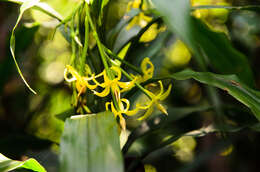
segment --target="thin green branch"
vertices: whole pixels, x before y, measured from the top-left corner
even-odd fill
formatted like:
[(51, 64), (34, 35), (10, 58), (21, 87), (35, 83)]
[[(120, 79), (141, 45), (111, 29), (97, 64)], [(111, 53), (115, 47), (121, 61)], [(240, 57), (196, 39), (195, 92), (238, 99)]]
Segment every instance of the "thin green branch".
[[(152, 100), (152, 97), (147, 93), (146, 89), (139, 84), (140, 83), (135, 82), (135, 84), (137, 87), (138, 88), (150, 99)], [(124, 76), (125, 75), (129, 80), (133, 81), (135, 79), (131, 77), (126, 71), (121, 68), (120, 69)]]
[(104, 46), (104, 48), (109, 55), (125, 64), (127, 66), (136, 72), (142, 75), (143, 75), (143, 73), (140, 69), (128, 62), (123, 59), (122, 59), (115, 54), (109, 49)]
[[(114, 77), (110, 70), (110, 69), (108, 65), (107, 61), (103, 47), (103, 46), (98, 36), (98, 34), (96, 30), (96, 28), (91, 18), (90, 13), (89, 7), (87, 3), (86, 4), (85, 6), (86, 10), (86, 16), (89, 22), (91, 28), (93, 32), (93, 35), (97, 43), (97, 44), (102, 61), (105, 69), (110, 80), (113, 80)], [(115, 106), (118, 111), (120, 109), (114, 93), (110, 94), (112, 95), (112, 99)], [(112, 89), (111, 90), (112, 92)]]
[(88, 18), (86, 15), (85, 20), (85, 24), (84, 22), (85, 26), (85, 36), (83, 49), (81, 59), (81, 65), (80, 63), (81, 67), (81, 73), (83, 73), (85, 64), (86, 62), (87, 53), (89, 42), (89, 27)]

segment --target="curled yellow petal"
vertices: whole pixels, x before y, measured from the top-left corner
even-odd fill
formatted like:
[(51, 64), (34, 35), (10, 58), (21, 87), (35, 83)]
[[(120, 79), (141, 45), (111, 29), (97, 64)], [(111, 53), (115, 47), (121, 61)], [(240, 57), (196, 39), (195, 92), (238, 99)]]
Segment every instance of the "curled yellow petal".
[[(64, 78), (67, 82), (71, 82), (75, 81), (79, 78), (79, 74), (75, 71), (77, 70), (74, 70), (74, 68), (68, 65), (67, 65), (64, 71)], [(70, 79), (68, 76), (70, 73), (72, 77)]]
[(100, 97), (106, 97), (110, 92), (110, 87), (106, 87), (102, 92), (98, 92), (94, 90), (92, 90), (94, 94)]
[(172, 85), (173, 84), (170, 84), (166, 92), (161, 95), (160, 98), (161, 101), (166, 99), (169, 95), (171, 91)]
[(143, 120), (147, 118), (151, 115), (154, 110), (154, 106), (150, 106), (143, 116), (142, 115), (139, 119), (138, 117), (138, 120)]
[[(124, 112), (128, 111), (129, 107), (130, 109), (130, 104), (129, 100), (128, 100), (124, 98), (122, 99), (121, 99), (120, 103), (120, 107)], [(126, 105), (126, 109), (123, 104), (124, 102)]]
[(151, 115), (154, 109), (154, 106), (163, 113), (167, 115), (168, 115), (166, 108), (160, 103), (163, 100), (167, 98), (170, 93), (172, 85), (169, 86), (166, 92), (164, 92), (164, 90), (163, 85), (161, 81), (158, 81), (160, 86), (160, 92), (156, 95), (153, 93), (147, 90), (146, 89), (146, 93), (150, 96), (151, 100), (143, 105), (142, 106), (139, 102), (137, 105), (138, 109), (140, 109), (147, 110), (143, 116), (138, 119), (138, 120), (142, 120), (145, 119)]
[(113, 80), (118, 81), (121, 79), (121, 71), (119, 67), (112, 66), (112, 68), (111, 66), (112, 71), (116, 72), (114, 73), (115, 77)]
[(147, 80), (152, 78), (153, 76), (154, 70), (154, 66), (153, 64), (147, 56), (146, 58), (144, 58), (141, 64), (141, 69), (143, 73), (143, 77), (141, 78), (143, 78), (142, 82), (143, 82)]

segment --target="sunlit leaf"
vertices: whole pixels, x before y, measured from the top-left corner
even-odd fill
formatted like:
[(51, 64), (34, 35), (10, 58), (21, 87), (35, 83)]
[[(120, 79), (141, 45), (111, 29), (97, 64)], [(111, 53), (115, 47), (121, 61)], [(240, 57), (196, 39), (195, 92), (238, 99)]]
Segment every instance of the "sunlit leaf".
[(12, 160), (8, 158), (1, 154), (0, 155), (0, 170), (1, 172), (5, 172), (13, 170), (20, 168), (22, 168), (38, 172), (46, 172), (46, 171), (35, 159), (31, 158), (25, 161), (20, 161)]
[(24, 12), (28, 9), (29, 9), (34, 6), (40, 1), (38, 0), (27, 0), (21, 5), (19, 15), (16, 22), (15, 26), (14, 26), (11, 34), (10, 43), (10, 50), (15, 63), (17, 69), (22, 79), (27, 87), (35, 94), (37, 93), (30, 87), (30, 86), (27, 82), (24, 77), (16, 60), (15, 53), (15, 30), (19, 23), (21, 19)]
[(31, 91), (35, 94), (37, 93), (30, 87), (23, 75), (19, 66), (16, 60), (15, 53), (15, 31), (22, 17), (24, 12), (29, 9), (36, 6), (41, 10), (47, 14), (60, 20), (61, 20), (61, 18), (58, 13), (46, 4), (44, 3), (40, 3), (39, 0), (9, 0), (8, 2), (12, 2), (16, 3), (21, 4), (20, 8), (19, 15), (16, 22), (11, 34), (10, 43), (10, 50), (18, 72), (22, 79), (25, 84), (29, 89)]
[(254, 81), (252, 72), (247, 58), (241, 53), (232, 47), (231, 43), (227, 37), (224, 33), (215, 32), (211, 30), (203, 23), (199, 20), (191, 16), (190, 9), (190, 4), (189, 0), (177, 0), (173, 1), (169, 0), (161, 0), (159, 1), (153, 0), (155, 6), (168, 24), (173, 32), (189, 47), (191, 51), (195, 56), (200, 66), (200, 68), (206, 70), (205, 64), (208, 59), (210, 65), (220, 73), (225, 74), (235, 74), (245, 83), (251, 86), (254, 86)]
[(230, 6), (214, 5), (202, 5), (200, 6), (195, 6), (191, 8), (192, 10), (203, 9), (221, 9), (236, 10), (241, 10), (254, 11), (259, 12), (260, 10), (260, 6), (258, 5), (253, 5), (237, 6)]
[[(37, 0), (39, 2), (37, 3), (32, 7), (35, 7), (35, 9), (39, 10), (48, 15), (54, 18), (55, 18), (60, 21), (64, 19), (63, 18), (60, 14), (47, 4), (43, 2), (40, 2)], [(28, 0), (1, 0), (2, 1), (16, 3), (21, 5)], [(30, 0), (29, 1), (33, 1), (35, 0)]]
[(102, 113), (87, 115), (74, 116), (71, 118), (66, 120), (64, 131), (61, 141), (61, 155), (60, 153), (61, 170), (59, 171), (68, 172), (74, 171), (81, 172), (95, 172), (99, 171), (106, 172), (123, 172), (123, 164), (119, 141), (118, 127), (114, 116), (111, 112), (102, 112)]
[(212, 86), (217, 87), (224, 90), (229, 94), (248, 107), (249, 107), (259, 121), (260, 119), (260, 92), (250, 88), (242, 82), (241, 81), (236, 75), (223, 75), (215, 74), (208, 72), (196, 72), (188, 69), (171, 75), (172, 78), (175, 79), (179, 80), (194, 79), (202, 83)]

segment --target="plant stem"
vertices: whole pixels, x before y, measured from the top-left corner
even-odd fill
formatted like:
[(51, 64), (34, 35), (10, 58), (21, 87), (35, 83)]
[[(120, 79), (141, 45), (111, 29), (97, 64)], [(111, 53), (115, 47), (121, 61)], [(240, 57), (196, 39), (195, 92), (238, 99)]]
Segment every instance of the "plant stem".
[(104, 47), (108, 54), (112, 56), (114, 58), (120, 61), (133, 70), (138, 73), (142, 75), (143, 75), (143, 73), (140, 69), (128, 62), (123, 59), (122, 59), (115, 54), (109, 49), (105, 47)]
[(72, 17), (74, 17), (76, 13), (80, 8), (82, 5), (82, 3), (79, 3), (70, 15), (69, 15), (56, 26), (56, 28), (60, 27), (61, 25), (66, 23), (72, 19)]
[[(89, 11), (89, 7), (87, 3), (86, 2), (85, 8), (86, 6), (86, 17), (87, 17), (91, 28), (93, 32), (93, 35), (97, 43), (97, 44), (100, 54), (104, 67), (107, 73), (109, 79), (112, 80), (114, 79), (114, 77), (110, 70), (109, 66), (108, 65), (107, 60), (105, 56), (105, 52), (104, 51), (103, 46), (99, 38), (95, 27), (90, 15)], [(113, 102), (117, 110), (120, 110), (118, 103), (114, 94), (111, 89)]]
[[(135, 85), (148, 97), (151, 101), (152, 99), (152, 97), (148, 94), (146, 89), (139, 84), (140, 83), (135, 82)], [(129, 79), (133, 81), (134, 80), (126, 71), (121, 68), (120, 67), (121, 72)]]
[(110, 79), (112, 80), (113, 78), (112, 76), (107, 62), (106, 59), (102, 44), (100, 40), (99, 39), (98, 35), (96, 31), (96, 29), (90, 15), (89, 10), (88, 4), (86, 2), (86, 17), (87, 17), (91, 28), (93, 32), (93, 35), (97, 43), (97, 44), (100, 54), (103, 64), (109, 78)]
[(86, 59), (88, 47), (89, 35), (89, 27), (88, 18), (86, 15), (85, 20), (85, 24), (84, 22), (85, 26), (85, 37), (83, 51), (82, 50), (81, 65), (80, 63), (81, 67), (81, 73), (83, 73), (85, 64), (86, 63)]
[(71, 30), (71, 36), (70, 34), (71, 38), (71, 41), (72, 53), (70, 61), (70, 64), (73, 66), (76, 55), (76, 46), (74, 38), (76, 33), (75, 34), (74, 26), (75, 22), (74, 24), (74, 17), (76, 16), (73, 16), (71, 20), (70, 28)]

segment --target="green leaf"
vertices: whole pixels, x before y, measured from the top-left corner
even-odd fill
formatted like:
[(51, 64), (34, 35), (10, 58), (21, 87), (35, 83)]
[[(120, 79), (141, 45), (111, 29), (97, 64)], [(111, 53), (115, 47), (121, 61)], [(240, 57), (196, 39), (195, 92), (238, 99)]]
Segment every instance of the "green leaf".
[(172, 78), (178, 80), (184, 80), (193, 78), (194, 79), (204, 84), (206, 84), (212, 86), (217, 87), (224, 90), (229, 94), (248, 107), (249, 107), (258, 120), (260, 120), (260, 92), (250, 88), (242, 82), (241, 81), (236, 75), (223, 75), (215, 74), (208, 72), (196, 72), (192, 70), (188, 69), (171, 75)]
[(212, 107), (205, 105), (198, 105), (200, 106), (186, 107), (168, 107), (167, 110), (169, 115), (167, 116), (163, 115), (159, 115), (152, 118), (147, 121), (142, 122), (135, 130), (133, 130), (129, 136), (127, 141), (122, 150), (124, 154), (125, 153), (126, 153), (135, 140), (149, 133), (153, 132), (153, 131), (169, 125), (170, 125), (174, 124), (172, 123), (183, 118), (193, 113), (205, 111), (210, 109)]
[(123, 172), (123, 164), (119, 141), (118, 128), (114, 115), (110, 112), (103, 112), (98, 114), (84, 115), (74, 116), (66, 121), (63, 135), (61, 139), (60, 150), (61, 150), (60, 157), (61, 168), (60, 171), (65, 172), (77, 171), (78, 172), (95, 172), (99, 171), (106, 172)]
[(91, 2), (91, 10), (92, 10), (94, 15), (97, 20), (98, 25), (101, 26), (102, 22), (102, 20), (104, 12), (104, 8), (109, 2), (109, 0), (93, 0), (95, 1)]
[[(127, 14), (126, 13), (114, 28), (113, 28), (108, 32), (106, 40), (107, 40), (109, 47), (113, 47), (116, 40), (116, 39), (122, 30), (129, 22), (130, 21), (137, 15), (141, 12), (140, 11), (139, 9), (131, 9)], [(120, 46), (115, 46), (118, 47)]]
[(198, 63), (201, 69), (206, 70), (206, 66), (205, 63), (206, 59), (213, 68), (222, 74), (235, 74), (245, 83), (251, 86), (254, 86), (254, 81), (252, 72), (247, 58), (241, 53), (232, 47), (231, 43), (227, 37), (224, 33), (215, 32), (211, 30), (203, 23), (199, 20), (191, 16), (190, 9), (190, 4), (189, 0), (163, 0), (157, 1), (153, 0), (154, 3), (160, 14), (164, 16), (166, 21), (170, 27), (170, 28), (190, 49), (195, 56)]
[(35, 9), (39, 9), (37, 10), (41, 11), (46, 14), (60, 21), (64, 20), (63, 19), (63, 17), (56, 11), (46, 3), (42, 2), (40, 2), (35, 5)]
[(102, 0), (101, 9), (102, 12), (103, 10), (103, 8), (108, 4), (109, 0)]
[[(63, 18), (60, 14), (47, 4), (43, 2), (39, 2), (37, 3), (33, 6), (33, 7), (38, 10), (39, 10), (48, 15), (60, 21), (64, 20), (63, 19)], [(21, 5), (25, 2), (29, 0), (0, 0), (0, 1), (9, 2), (16, 3)], [(32, 1), (34, 0), (30, 0), (28, 1)]]
[(200, 6), (195, 6), (191, 8), (192, 10), (201, 9), (221, 9), (236, 10), (241, 10), (254, 11), (259, 12), (260, 10), (260, 6), (258, 5), (254, 5), (238, 6), (229, 6), (213, 5), (202, 5)]
[(24, 1), (20, 8), (19, 16), (18, 16), (15, 26), (14, 26), (11, 34), (10, 43), (10, 50), (14, 61), (19, 74), (20, 74), (21, 77), (25, 84), (29, 89), (31, 91), (35, 94), (37, 93), (30, 87), (30, 86), (27, 82), (24, 77), (16, 60), (15, 53), (15, 30), (21, 19), (24, 12), (28, 9), (29, 9), (34, 6), (40, 1), (38, 0), (27, 0), (25, 1)]
[(23, 75), (19, 66), (16, 60), (15, 53), (15, 31), (21, 19), (24, 12), (29, 9), (33, 7), (35, 7), (48, 15), (57, 19), (61, 21), (62, 19), (62, 17), (53, 9), (49, 6), (47, 5), (49, 4), (39, 2), (39, 0), (3, 0), (7, 2), (11, 2), (21, 4), (21, 5), (18, 18), (17, 19), (15, 26), (14, 26), (11, 34), (10, 43), (10, 48), (11, 54), (15, 63), (15, 65), (17, 69), (20, 76), (25, 84), (29, 89), (29, 90), (35, 94), (37, 93), (30, 87)]
[(13, 170), (19, 168), (23, 168), (31, 170), (38, 172), (46, 172), (46, 171), (35, 159), (31, 158), (25, 161), (20, 161), (12, 160), (8, 158), (1, 154), (0, 155), (0, 170), (1, 172), (5, 172)]

